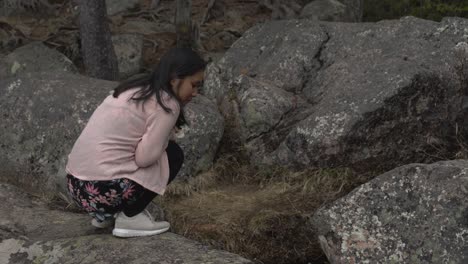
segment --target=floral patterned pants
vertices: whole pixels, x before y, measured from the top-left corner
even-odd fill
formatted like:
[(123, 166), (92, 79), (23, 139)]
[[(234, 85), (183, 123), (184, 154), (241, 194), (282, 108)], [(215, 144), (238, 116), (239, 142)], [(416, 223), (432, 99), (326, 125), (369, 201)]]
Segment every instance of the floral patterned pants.
[[(139, 184), (127, 178), (116, 179), (108, 181), (89, 181), (81, 180), (71, 175), (67, 175), (68, 192), (77, 205), (84, 210), (98, 221), (101, 222), (107, 219), (111, 219), (115, 213), (123, 211), (129, 217), (136, 215), (143, 211), (146, 207), (157, 195), (157, 194), (145, 188)], [(182, 149), (173, 141), (170, 141), (166, 150), (168, 156), (170, 173), (169, 178), (169, 183), (173, 180), (181, 168), (184, 158)]]

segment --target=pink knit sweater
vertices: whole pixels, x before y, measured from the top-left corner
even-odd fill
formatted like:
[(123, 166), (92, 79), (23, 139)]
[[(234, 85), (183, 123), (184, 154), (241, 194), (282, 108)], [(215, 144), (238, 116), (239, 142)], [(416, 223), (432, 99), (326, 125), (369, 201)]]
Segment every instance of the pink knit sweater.
[(176, 100), (164, 94), (163, 101), (168, 108), (172, 109), (172, 113), (168, 113), (157, 103), (156, 98), (152, 98), (143, 103), (137, 103), (133, 100), (128, 100), (136, 90), (132, 89), (122, 93), (117, 99), (109, 95), (94, 112), (81, 134), (75, 143), (71, 152), (68, 157), (66, 172), (78, 178), (84, 180), (108, 180), (120, 178), (128, 178), (148, 189), (162, 195), (165, 191), (169, 176), (169, 167), (167, 155), (165, 151), (168, 143), (169, 137), (178, 117), (180, 110)]

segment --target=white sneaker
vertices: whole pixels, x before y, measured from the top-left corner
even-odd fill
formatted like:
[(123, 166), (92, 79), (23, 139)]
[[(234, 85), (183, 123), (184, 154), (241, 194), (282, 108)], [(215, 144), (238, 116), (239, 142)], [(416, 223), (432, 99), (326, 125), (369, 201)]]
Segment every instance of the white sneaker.
[(115, 226), (112, 232), (114, 236), (119, 237), (130, 237), (149, 236), (159, 234), (165, 232), (170, 229), (170, 224), (165, 221), (161, 221), (155, 222), (150, 214), (147, 210), (145, 210), (139, 214), (132, 217), (127, 217), (123, 212), (119, 213), (117, 217), (115, 222)]

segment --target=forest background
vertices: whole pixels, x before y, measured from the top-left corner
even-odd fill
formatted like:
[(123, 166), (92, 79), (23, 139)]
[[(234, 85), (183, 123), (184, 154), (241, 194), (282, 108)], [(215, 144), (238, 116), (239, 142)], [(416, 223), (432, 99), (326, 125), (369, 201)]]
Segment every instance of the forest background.
[[(156, 202), (165, 209), (166, 216), (173, 224), (174, 232), (244, 256), (260, 263), (300, 263), (314, 259), (316, 263), (325, 262), (324, 257), (319, 249), (310, 247), (310, 231), (306, 229), (304, 216), (325, 203), (329, 203), (346, 194), (380, 172), (372, 173), (368, 175), (357, 175), (349, 168), (329, 169), (314, 169), (292, 172), (282, 168), (271, 168), (267, 170), (259, 170), (249, 164), (247, 155), (227, 128), (216, 161), (211, 170), (204, 173), (192, 181), (175, 184), (165, 198), (159, 198)], [(33, 41), (40, 41), (66, 55), (84, 72), (79, 42), (78, 25), (73, 8), (73, 1), (63, 0), (48, 1), (58, 7), (52, 11), (30, 12), (36, 6), (18, 5), (24, 11), (13, 15), (0, 12), (0, 54), (4, 55), (23, 45)], [(364, 0), (363, 17), (361, 22), (374, 22), (386, 19), (397, 19), (404, 16), (412, 16), (437, 21), (449, 16), (468, 18), (468, 0)], [(204, 54), (221, 54), (250, 27), (270, 19), (271, 11), (259, 1), (231, 0), (224, 3), (232, 8), (253, 10), (244, 19), (245, 24), (236, 31), (233, 38), (217, 42), (213, 41), (213, 36), (224, 29), (232, 27), (230, 20), (225, 20), (222, 16), (206, 22), (200, 28)], [(155, 13), (144, 11), (151, 6), (151, 1), (142, 0), (140, 7), (110, 18), (111, 31), (118, 31), (118, 26), (128, 19), (139, 17), (152, 21), (165, 20), (169, 23), (173, 21), (175, 10), (174, 1), (161, 1)], [(150, 68), (168, 48), (176, 45), (176, 37), (173, 31), (145, 37), (144, 62), (144, 69)], [(208, 5), (209, 0), (194, 0), (192, 4), (192, 15), (194, 20), (201, 20)], [(56, 200), (51, 202), (51, 206), (74, 210), (70, 204), (63, 204)], [(0, 8), (15, 1), (11, 0), (0, 0)], [(259, 208), (268, 209), (257, 215)], [(18, 2), (42, 2), (15, 0)]]

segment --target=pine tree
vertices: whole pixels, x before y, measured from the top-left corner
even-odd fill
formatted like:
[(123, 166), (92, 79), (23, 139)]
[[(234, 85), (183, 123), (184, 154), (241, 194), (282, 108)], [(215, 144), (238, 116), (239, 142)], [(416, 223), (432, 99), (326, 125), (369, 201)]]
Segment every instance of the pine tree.
[(112, 42), (110, 28), (107, 20), (106, 5), (105, 1), (87, 0), (79, 0), (79, 7), (80, 11), (79, 16), (79, 23), (81, 42), (81, 47), (83, 59), (86, 71), (89, 76), (101, 79), (110, 80), (118, 80), (118, 64), (114, 49)]

